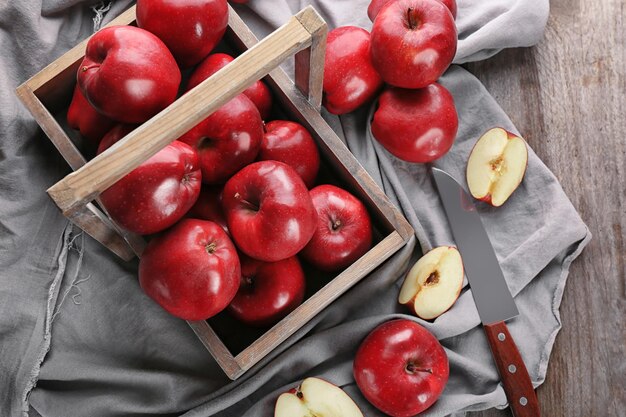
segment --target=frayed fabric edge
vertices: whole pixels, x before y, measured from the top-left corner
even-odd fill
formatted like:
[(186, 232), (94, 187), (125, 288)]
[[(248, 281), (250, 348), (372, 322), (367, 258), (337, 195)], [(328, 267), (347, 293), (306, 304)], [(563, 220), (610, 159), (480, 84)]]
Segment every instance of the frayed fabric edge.
[(29, 412), (29, 404), (28, 399), (30, 394), (38, 381), (41, 365), (50, 349), (52, 317), (55, 306), (58, 293), (57, 289), (65, 274), (73, 228), (72, 224), (68, 222), (65, 228), (61, 244), (60, 252), (57, 259), (57, 272), (50, 286), (48, 293), (44, 331), (43, 343), (41, 349), (34, 366), (31, 371), (29, 379), (22, 396), (22, 412), (23, 416), (27, 417)]

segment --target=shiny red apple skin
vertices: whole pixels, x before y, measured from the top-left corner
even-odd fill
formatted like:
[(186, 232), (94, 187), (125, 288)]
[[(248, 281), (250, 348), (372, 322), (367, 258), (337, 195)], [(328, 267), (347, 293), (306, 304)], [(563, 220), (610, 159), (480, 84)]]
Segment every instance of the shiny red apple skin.
[(313, 187), (320, 165), (320, 156), (316, 143), (306, 128), (298, 123), (284, 120), (275, 120), (265, 124), (265, 131), (260, 151), (257, 157), (258, 160), (276, 160), (290, 165), (300, 176), (308, 188)]
[(457, 42), (457, 34), (454, 19), (447, 7), (437, 0), (394, 0), (383, 7), (379, 12), (374, 22), (371, 33), (371, 53), (372, 63), (386, 83), (399, 87), (413, 89), (423, 88), (435, 82), (451, 64), (456, 52)]
[(408, 162), (427, 163), (442, 157), (453, 145), (458, 129), (458, 117), (452, 96), (446, 88), (435, 82), (425, 88), (417, 90), (408, 90), (391, 87), (385, 90), (379, 97), (379, 105), (376, 111), (371, 125), (371, 129), (374, 136), (387, 150), (397, 157)]
[[(368, 8), (367, 13), (369, 18), (373, 23), (381, 8), (385, 5), (391, 1), (396, 1), (394, 0), (372, 0)], [(456, 19), (457, 11), (457, 7), (456, 0), (438, 0), (442, 3), (448, 8), (454, 18)]]
[(181, 73), (173, 57), (163, 42), (153, 34), (140, 28), (129, 26), (114, 26), (102, 29), (92, 36), (87, 45), (85, 56), (78, 69), (77, 80), (82, 93), (97, 111), (114, 120), (125, 123), (142, 123), (172, 103), (176, 98), (181, 78)]
[(137, 25), (159, 37), (167, 46), (181, 67), (186, 68), (197, 64), (210, 53), (223, 37), (228, 23), (228, 6), (226, 0), (138, 0), (136, 8)]
[(96, 111), (83, 95), (79, 87), (77, 85), (74, 90), (73, 97), (68, 109), (67, 118), (68, 125), (72, 128), (79, 131), (81, 135), (90, 141), (92, 145), (97, 145), (105, 134), (117, 123)]
[(185, 217), (212, 221), (220, 225), (228, 234), (228, 227), (221, 203), (222, 197), (222, 188), (213, 186), (202, 186), (199, 196), (195, 203), (186, 214)]
[[(127, 230), (143, 235), (156, 233), (171, 226), (184, 216), (196, 201), (200, 192), (201, 176), (197, 154), (192, 147), (175, 140), (103, 192), (100, 197), (102, 202), (115, 222)], [(135, 126), (117, 125), (101, 141), (98, 151), (99, 154), (132, 131)]]
[(301, 304), (304, 298), (305, 286), (305, 276), (299, 261), (295, 256), (276, 262), (263, 262), (241, 255), (241, 277), (240, 286), (237, 294), (228, 307), (228, 312), (242, 322), (252, 326), (260, 327), (269, 326), (275, 324)]
[[(210, 55), (203, 60), (194, 71), (190, 77), (186, 87), (187, 91), (193, 88), (227, 65), (235, 59), (231, 56), (223, 53), (216, 53)], [(270, 90), (263, 81), (259, 80), (242, 92), (255, 104), (261, 115), (262, 119), (266, 120), (270, 115), (272, 107), (272, 96)]]
[(360, 200), (345, 190), (333, 185), (321, 185), (314, 188), (309, 192), (318, 215), (316, 231), (311, 239), (300, 255), (315, 267), (324, 271), (338, 271), (346, 268), (362, 256), (372, 247), (372, 229), (371, 220), (366, 208)]
[(245, 166), (254, 161), (260, 149), (263, 138), (263, 123), (256, 107), (245, 95), (240, 94), (220, 108), (178, 139), (195, 148), (199, 155), (202, 174), (202, 181), (206, 184), (222, 184), (236, 172)]
[(139, 267), (139, 282), (145, 293), (172, 315), (187, 320), (205, 320), (224, 310), (231, 301), (237, 292), (240, 280), (240, 264), (236, 249), (229, 238), (220, 226), (213, 222), (193, 219), (184, 219), (173, 227), (149, 242), (140, 260)]
[(370, 35), (367, 30), (353, 26), (343, 26), (329, 32), (327, 40), (323, 86), (324, 94), (323, 102), (327, 110), (331, 113), (341, 115), (355, 110), (372, 99), (383, 85), (382, 79), (372, 64), (370, 53)]
[(286, 164), (276, 161), (260, 161), (247, 166), (232, 177), (225, 185), (222, 197), (222, 202), (230, 232), (238, 248), (250, 257), (267, 262), (274, 262), (294, 256), (307, 244), (316, 230), (317, 214), (306, 186), (295, 170)]
[(357, 351), (353, 365), (353, 372), (357, 385), (367, 400), (382, 412), (394, 417), (411, 417), (429, 408), (439, 397), (444, 389), (449, 377), (449, 363), (444, 349), (435, 337), (423, 327), (412, 321), (404, 319), (398, 319), (381, 324), (366, 337)]

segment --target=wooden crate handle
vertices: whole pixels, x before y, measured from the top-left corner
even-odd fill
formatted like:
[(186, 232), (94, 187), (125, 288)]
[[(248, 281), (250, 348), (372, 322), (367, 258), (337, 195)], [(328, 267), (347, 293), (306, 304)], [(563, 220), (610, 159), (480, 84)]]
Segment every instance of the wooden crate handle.
[(71, 217), (108, 188), (170, 143), (177, 139), (209, 115), (247, 88), (250, 84), (262, 78), (292, 55), (299, 52), (296, 61), (296, 84), (314, 106), (319, 107), (322, 95), (322, 84), (327, 26), (325, 22), (312, 7), (308, 6), (275, 31), (209, 78), (188, 92), (162, 111), (76, 171), (68, 175), (46, 191), (66, 216)]

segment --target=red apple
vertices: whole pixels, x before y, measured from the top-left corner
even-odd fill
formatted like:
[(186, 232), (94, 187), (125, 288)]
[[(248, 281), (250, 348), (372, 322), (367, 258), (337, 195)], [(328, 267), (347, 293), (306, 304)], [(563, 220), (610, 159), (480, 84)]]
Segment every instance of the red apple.
[(346, 268), (369, 250), (372, 243), (372, 229), (370, 217), (364, 205), (354, 196), (341, 188), (331, 185), (321, 185), (314, 188), (309, 192), (318, 215), (316, 231), (307, 245), (301, 252), (301, 256), (318, 269), (326, 271), (336, 271)]
[(139, 282), (145, 293), (170, 313), (177, 317), (187, 320), (205, 320), (225, 309), (237, 292), (240, 278), (240, 265), (236, 249), (227, 235), (219, 225), (209, 221), (190, 219), (184, 219), (166, 232), (150, 241), (141, 257), (139, 265)]
[(74, 90), (73, 97), (68, 110), (67, 117), (67, 122), (70, 127), (79, 131), (81, 135), (89, 140), (93, 145), (97, 145), (104, 135), (115, 125), (114, 121), (96, 111), (86, 99), (77, 85)]
[(372, 62), (385, 82), (394, 86), (412, 89), (423, 88), (435, 82), (447, 69), (455, 56), (457, 44), (457, 33), (453, 17), (447, 7), (437, 0), (394, 0), (385, 5), (379, 12), (373, 24), (371, 35), (371, 52)]
[(137, 25), (159, 37), (167, 46), (177, 61), (183, 68), (190, 67), (197, 64), (208, 55), (223, 37), (228, 23), (228, 6), (226, 0), (137, 0), (136, 13)]
[(328, 111), (334, 114), (343, 114), (351, 112), (372, 99), (383, 84), (382, 79), (372, 64), (370, 54), (370, 33), (364, 29), (353, 26), (343, 26), (329, 32), (327, 42), (323, 85), (324, 95), (324, 105)]
[(250, 257), (267, 262), (274, 262), (294, 256), (306, 245), (315, 232), (317, 215), (306, 186), (295, 170), (286, 164), (276, 161), (260, 161), (247, 166), (232, 177), (225, 185), (222, 197), (222, 202), (231, 234), (239, 249)]
[(270, 122), (265, 125), (265, 132), (260, 151), (257, 160), (276, 160), (290, 165), (300, 176), (308, 188), (313, 186), (319, 169), (320, 161), (319, 151), (315, 142), (308, 131), (301, 125), (295, 122), (280, 120), (276, 120)]
[(443, 391), (448, 380), (449, 372), (448, 358), (443, 348), (435, 337), (423, 327), (412, 321), (404, 319), (398, 319), (381, 324), (366, 337), (357, 351), (353, 366), (354, 377), (359, 388), (367, 400), (382, 412), (394, 417), (410, 417), (422, 412), (431, 406), (439, 397)]
[(241, 262), (241, 277), (240, 286), (237, 294), (228, 307), (229, 313), (239, 320), (249, 325), (256, 326), (266, 326), (273, 325), (292, 311), (303, 302), (305, 287), (305, 276), (299, 261), (295, 256), (276, 262), (262, 262), (243, 255), (239, 257)]
[[(100, 197), (108, 212), (117, 224), (130, 231), (140, 234), (152, 234), (168, 228), (182, 218), (195, 202), (200, 192), (201, 178), (197, 153), (190, 146), (175, 140), (103, 192)], [(133, 130), (134, 126), (117, 125), (103, 138), (98, 149), (99, 154)]]
[[(189, 79), (186, 90), (190, 90), (208, 78), (234, 60), (232, 56), (222, 53), (217, 53), (207, 56), (194, 71)], [(256, 106), (264, 120), (268, 118), (271, 112), (272, 102), (272, 98), (270, 90), (263, 81), (259, 80), (242, 92), (247, 96)]]
[(207, 186), (203, 186), (196, 202), (186, 214), (186, 217), (211, 221), (216, 223), (219, 225), (228, 233), (228, 227), (221, 203), (222, 199), (222, 187)]
[[(367, 10), (368, 16), (373, 23), (377, 15), (381, 8), (392, 0), (372, 0)], [(453, 17), (456, 18), (457, 10), (456, 0), (438, 0), (441, 2), (449, 9)]]
[(101, 30), (92, 36), (87, 45), (85, 57), (79, 67), (77, 77), (79, 87), (87, 99), (97, 111), (114, 120), (126, 123), (142, 123), (172, 103), (176, 98), (181, 78), (181, 74), (175, 60), (163, 42), (153, 34), (140, 28), (129, 26), (112, 26)]
[(240, 94), (213, 113), (185, 134), (178, 139), (190, 145), (196, 149), (199, 155), (202, 174), (202, 181), (207, 184), (222, 184), (237, 171), (254, 160), (259, 152), (263, 136), (263, 123), (256, 107), (245, 95)]
[(385, 90), (379, 98), (379, 106), (374, 115), (371, 127), (373, 136), (390, 152), (397, 157), (405, 161), (421, 163), (431, 162), (443, 156), (451, 147), (455, 139), (458, 127), (458, 118), (452, 95), (441, 84), (435, 83), (425, 88), (417, 90), (408, 90), (391, 87)]

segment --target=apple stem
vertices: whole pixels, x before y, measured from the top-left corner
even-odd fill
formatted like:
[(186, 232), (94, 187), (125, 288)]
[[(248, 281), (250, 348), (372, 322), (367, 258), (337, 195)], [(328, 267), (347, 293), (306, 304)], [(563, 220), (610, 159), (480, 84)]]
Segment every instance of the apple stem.
[(339, 229), (342, 225), (342, 221), (337, 219), (332, 222), (332, 227), (333, 231), (335, 231)]
[(412, 30), (417, 28), (418, 27), (420, 22), (419, 21), (413, 7), (409, 7), (407, 11), (407, 16), (409, 28)]
[(87, 70), (99, 67), (99, 64), (91, 64), (93, 65), (83, 66), (81, 67), (81, 71), (84, 72), (89, 71)]
[(234, 198), (238, 200), (249, 209), (253, 211), (259, 211), (260, 207), (257, 205), (247, 200), (243, 199), (239, 193), (235, 193)]
[(406, 369), (406, 373), (413, 374), (417, 372), (426, 372), (431, 374), (433, 373), (431, 368), (418, 368), (413, 362), (409, 362), (406, 366), (405, 371)]

